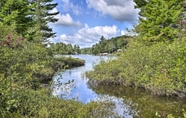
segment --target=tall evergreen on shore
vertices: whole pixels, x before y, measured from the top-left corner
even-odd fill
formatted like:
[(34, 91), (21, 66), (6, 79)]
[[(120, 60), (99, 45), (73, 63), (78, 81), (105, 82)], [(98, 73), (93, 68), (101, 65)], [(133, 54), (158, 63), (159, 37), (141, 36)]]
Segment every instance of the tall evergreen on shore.
[(33, 26), (35, 22), (34, 21), (34, 14), (31, 10), (33, 6), (28, 2), (30, 1), (20, 0), (1, 0), (0, 3), (0, 23), (3, 25), (11, 26), (10, 25), (15, 27), (16, 32), (24, 36), (28, 35), (28, 29)]
[(136, 7), (139, 7), (141, 10), (142, 11), (138, 14), (141, 16), (139, 24), (137, 27), (137, 28), (138, 33), (143, 37), (140, 39), (147, 41), (153, 42), (160, 41), (165, 41), (169, 40), (170, 41), (176, 38), (177, 31), (178, 30), (172, 27), (171, 26), (175, 24), (179, 24), (180, 16), (181, 12), (182, 14), (183, 9), (181, 5), (182, 0), (149, 0), (148, 2), (143, 0), (136, 2), (137, 3)]
[(53, 0), (37, 0), (34, 2), (38, 3), (36, 5), (36, 9), (37, 23), (39, 28), (41, 32), (42, 37), (46, 40), (48, 38), (54, 37), (56, 33), (52, 32), (52, 28), (49, 27), (48, 24), (49, 23), (51, 22), (54, 23), (58, 21), (59, 20), (54, 17), (54, 16), (60, 13), (58, 12), (52, 12), (54, 13), (50, 12), (50, 11), (55, 8), (58, 4), (56, 3), (52, 3)]
[(48, 25), (48, 23), (53, 22), (53, 23), (58, 21), (59, 20), (53, 17), (59, 13), (60, 12), (56, 12), (52, 13), (50, 11), (55, 8), (58, 4), (56, 3), (52, 3), (53, 0), (1, 0), (0, 3), (0, 22), (2, 25), (13, 26), (15, 27), (16, 32), (29, 40), (33, 40), (33, 37), (38, 34), (39, 31), (44, 40), (45, 39), (52, 37), (54, 37), (55, 33), (52, 32), (52, 27), (51, 29)]

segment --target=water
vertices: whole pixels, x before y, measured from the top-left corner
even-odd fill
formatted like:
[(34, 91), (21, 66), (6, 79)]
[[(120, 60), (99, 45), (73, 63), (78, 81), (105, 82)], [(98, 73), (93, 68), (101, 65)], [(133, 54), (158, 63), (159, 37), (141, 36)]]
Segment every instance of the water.
[[(85, 66), (77, 67), (78, 68), (69, 69), (64, 72), (61, 72), (61, 74), (56, 76), (55, 75), (54, 81), (56, 82), (61, 81), (59, 82), (63, 84), (55, 87), (53, 91), (53, 95), (58, 96), (69, 99), (77, 99), (82, 102), (85, 103), (87, 103), (91, 101), (96, 99), (97, 98), (97, 94), (90, 88), (87, 85), (88, 78), (86, 78), (85, 73), (85, 72), (93, 69), (93, 63), (99, 62), (100, 58), (99, 56), (81, 55), (73, 55), (74, 58), (80, 58), (85, 60)], [(72, 81), (74, 82), (71, 82)]]
[(88, 71), (93, 70), (93, 65), (98, 64), (101, 59), (107, 60), (111, 59), (111, 57), (103, 56), (105, 57), (86, 55), (74, 55), (71, 57), (78, 58), (85, 60), (85, 65), (80, 67), (75, 68), (66, 70), (55, 76), (53, 80), (54, 85), (52, 95), (60, 97), (58, 98), (69, 99), (75, 99), (82, 102), (86, 104), (87, 103), (91, 101), (109, 101), (115, 104), (116, 108), (115, 106), (114, 112), (121, 116), (125, 118), (140, 117), (146, 118), (145, 117), (149, 118), (152, 117), (159, 117), (157, 116), (165, 117), (169, 115), (169, 114), (173, 114), (175, 116), (182, 115), (182, 109), (186, 109), (186, 105), (185, 100), (178, 100), (171, 98), (164, 98), (152, 96), (151, 94), (141, 89), (136, 89), (128, 87), (112, 86), (97, 86), (96, 88), (91, 86), (87, 84), (88, 79), (85, 75), (85, 72)]

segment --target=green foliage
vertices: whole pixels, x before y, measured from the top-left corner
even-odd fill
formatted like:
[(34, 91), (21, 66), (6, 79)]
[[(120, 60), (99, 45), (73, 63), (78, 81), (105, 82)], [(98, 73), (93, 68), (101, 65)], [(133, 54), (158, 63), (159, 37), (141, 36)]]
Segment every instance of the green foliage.
[[(50, 27), (49, 29), (48, 23), (53, 22), (53, 23), (58, 21), (59, 20), (53, 17), (59, 13), (59, 12), (54, 13), (50, 13), (48, 12), (57, 6), (57, 4), (51, 3), (54, 0), (43, 1), (37, 0), (39, 1), (33, 0), (32, 1), (26, 0), (7, 0), (5, 1), (1, 1), (0, 4), (1, 5), (0, 10), (0, 23), (2, 23), (4, 25), (11, 26), (15, 26), (15, 29), (17, 33), (18, 33), (24, 37), (29, 38), (26, 40), (33, 40), (33, 36), (36, 35), (37, 35), (38, 30), (45, 40), (46, 39), (54, 36), (55, 33), (52, 33), (52, 29)], [(36, 24), (38, 28), (35, 28)]]
[(151, 91), (152, 93), (160, 95), (176, 95), (180, 97), (185, 97), (186, 93), (185, 84), (185, 77), (186, 79), (185, 72), (186, 68), (185, 63), (186, 63), (185, 56), (186, 55), (185, 51), (186, 41), (179, 40), (171, 44), (157, 43), (149, 47), (144, 44), (138, 42), (134, 42), (130, 44), (127, 51), (116, 60), (111, 61), (107, 63), (108, 62), (104, 62), (94, 67), (94, 71), (90, 72), (87, 74), (90, 79), (97, 80), (100, 84), (109, 83), (129, 85), (141, 87), (145, 88)]
[(91, 47), (89, 48), (82, 48), (81, 51), (82, 54), (94, 54), (92, 52), (92, 48)]
[(92, 53), (98, 55), (96, 54), (103, 53), (112, 53), (117, 51), (117, 49), (122, 49), (122, 48), (126, 49), (128, 42), (130, 42), (131, 39), (132, 41), (132, 36), (120, 36), (113, 38), (107, 40), (102, 36), (100, 39), (99, 43), (96, 44), (92, 46)]
[(74, 47), (73, 48), (75, 53), (80, 54), (81, 52), (79, 45), (74, 45)]
[[(3, 94), (3, 98), (1, 100), (1, 107), (0, 105), (1, 112), (0, 114), (1, 118), (8, 118), (6, 117), (13, 118), (17, 117), (15, 118), (21, 117), (28, 118), (32, 117), (33, 118), (47, 118), (68, 117), (99, 117), (97, 116), (103, 117), (108, 116), (114, 114), (108, 109), (107, 108), (109, 104), (107, 103), (101, 103), (99, 104), (95, 102), (92, 102), (86, 105), (82, 103), (72, 100), (65, 100), (56, 98), (52, 96), (48, 95), (49, 94), (48, 90), (44, 89), (43, 89), (36, 91), (25, 88), (22, 88), (16, 87), (20, 89), (17, 91), (6, 91), (7, 94)], [(2, 101), (6, 99), (6, 103)], [(11, 98), (7, 97), (11, 95), (12, 96)], [(7, 108), (5, 112), (4, 107)]]
[(137, 25), (137, 30), (141, 37), (141, 40), (151, 42), (166, 41), (170, 41), (175, 40), (173, 39), (177, 37), (176, 33), (177, 35), (178, 30), (172, 27), (170, 27), (174, 24), (179, 24), (179, 17), (182, 11), (182, 8), (180, 4), (181, 1), (179, 0), (174, 1), (166, 0), (150, 0), (145, 5), (141, 7), (144, 17), (142, 18), (140, 18), (140, 22), (138, 26)]
[(59, 54), (64, 55), (67, 54), (65, 55), (70, 54), (80, 54), (81, 52), (80, 47), (78, 45), (74, 45), (74, 47), (70, 44), (66, 44), (61, 42), (59, 43), (55, 43), (57, 44), (52, 43), (48, 49), (50, 52), (51, 50), (51, 53), (55, 54), (53, 55)]
[(28, 35), (27, 30), (34, 25), (34, 22), (35, 24), (33, 17), (34, 19), (34, 12), (33, 12), (29, 9), (32, 9), (33, 6), (28, 3), (30, 2), (23, 0), (7, 0), (3, 2), (2, 0), (0, 3), (1, 4), (0, 11), (1, 12), (0, 19), (1, 19), (0, 22), (1, 23), (4, 25), (10, 26), (15, 26), (15, 28), (16, 32), (23, 36), (25, 36), (27, 33)]
[[(86, 105), (76, 101), (72, 100), (67, 100), (59, 99), (50, 95), (51, 91), (45, 88), (43, 90), (41, 87), (41, 82), (51, 81), (53, 76), (58, 69), (64, 69), (68, 65), (69, 68), (79, 66), (84, 64), (84, 61), (79, 59), (67, 58), (54, 58), (53, 56), (54, 52), (42, 45), (43, 39), (53, 36), (52, 29), (48, 28), (47, 23), (50, 22), (55, 22), (58, 20), (52, 17), (58, 13), (49, 13), (49, 10), (52, 10), (58, 4), (51, 4), (52, 0), (40, 0), (36, 1), (34, 0), (30, 1), (20, 0), (1, 0), (0, 3), (0, 71), (0, 118), (21, 118), (19, 117), (27, 118), (33, 117), (33, 118), (70, 117), (106, 117), (111, 115), (110, 109), (107, 109), (107, 103), (98, 103), (92, 102)], [(73, 53), (73, 48), (71, 45), (67, 45), (67, 49), (68, 53)], [(74, 46), (74, 51), (79, 52), (79, 46)]]
[[(48, 55), (48, 49), (44, 47), (45, 46), (38, 42), (28, 42), (27, 40), (23, 40), (20, 45), (16, 48), (12, 48), (8, 45), (2, 44), (0, 47), (0, 98), (0, 117), (5, 118), (9, 118), (22, 117), (26, 118), (33, 117), (49, 118), (54, 117), (99, 117), (97, 116), (104, 117), (109, 116), (113, 113), (107, 108), (109, 104), (105, 103), (100, 103), (92, 102), (86, 105), (82, 103), (72, 100), (65, 100), (56, 98), (51, 96), (49, 90), (45, 89), (40, 89), (40, 82), (42, 82), (43, 77), (50, 77), (50, 81), (52, 79), (52, 75), (60, 68), (64, 68), (64, 66), (68, 65), (68, 67), (73, 67), (83, 65), (85, 61), (78, 59), (74, 59), (70, 57), (66, 58), (54, 58)], [(1, 29), (3, 35), (9, 34), (10, 28), (3, 28)], [(16, 40), (17, 35), (12, 35), (12, 40)], [(6, 41), (8, 39), (4, 37), (2, 41)]]
[(55, 37), (55, 34), (57, 34), (52, 32), (52, 27), (51, 29), (48, 25), (48, 23), (54, 23), (58, 21), (59, 20), (54, 17), (54, 16), (60, 13), (58, 12), (53, 12), (52, 14), (51, 9), (52, 11), (54, 7), (55, 8), (58, 4), (57, 3), (53, 3), (53, 0), (33, 0), (32, 3), (33, 4), (35, 4), (35, 9), (36, 19), (35, 19), (39, 28), (40, 32), (41, 30), (41, 34), (43, 38), (44, 40), (45, 38), (45, 40), (52, 37)]
[[(56, 56), (53, 60), (52, 58), (52, 62), (50, 66), (57, 69), (57, 68), (61, 68), (62, 69), (76, 67), (83, 66), (85, 63), (85, 61), (78, 58), (66, 57), (61, 56), (57, 57)], [(61, 67), (58, 67), (59, 66)]]

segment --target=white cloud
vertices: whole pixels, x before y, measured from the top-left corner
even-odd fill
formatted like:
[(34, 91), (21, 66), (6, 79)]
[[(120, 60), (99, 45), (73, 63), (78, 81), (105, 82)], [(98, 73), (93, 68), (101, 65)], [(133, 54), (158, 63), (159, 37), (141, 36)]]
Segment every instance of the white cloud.
[(66, 12), (70, 12), (72, 9), (72, 12), (76, 15), (81, 15), (82, 14), (81, 10), (82, 11), (80, 6), (72, 4), (74, 3), (72, 2), (71, 2), (68, 0), (61, 0), (62, 4), (61, 3), (62, 9), (62, 11)]
[(71, 18), (70, 14), (66, 13), (68, 14), (63, 15), (65, 14), (59, 15), (58, 15), (55, 17), (59, 19), (57, 23), (64, 26), (80, 26), (81, 24), (79, 21), (75, 22), (74, 20), (73, 22), (72, 16)]
[(121, 35), (133, 36), (138, 35), (136, 32), (132, 31), (127, 31), (121, 30)]
[[(74, 22), (76, 21), (73, 21), (73, 20), (69, 13), (65, 14), (60, 14), (60, 13), (54, 17), (58, 19), (58, 22), (54, 23), (55, 24), (65, 26), (81, 26), (81, 23), (78, 21)], [(51, 12), (50, 10), (51, 14), (53, 12), (57, 12), (57, 10), (55, 7)]]
[(81, 47), (90, 47), (94, 44), (98, 42), (99, 42), (101, 36), (103, 36), (108, 39), (109, 38), (119, 35), (120, 35), (120, 31), (118, 30), (117, 26), (113, 25), (114, 26), (101, 26), (91, 27), (93, 28), (89, 27), (86, 23), (85, 26), (77, 31), (77, 32), (72, 35), (68, 35), (68, 37), (66, 34), (62, 34), (61, 36), (56, 37), (50, 40), (53, 42), (61, 42), (65, 43), (76, 44), (80, 46)]
[(119, 21), (124, 22), (124, 21), (127, 22), (133, 23), (137, 21), (138, 17), (138, 11), (140, 10), (134, 9), (135, 2), (134, 4), (133, 0), (86, 0), (88, 7), (91, 8), (95, 9), (95, 10), (104, 14), (109, 15), (114, 18), (114, 19)]

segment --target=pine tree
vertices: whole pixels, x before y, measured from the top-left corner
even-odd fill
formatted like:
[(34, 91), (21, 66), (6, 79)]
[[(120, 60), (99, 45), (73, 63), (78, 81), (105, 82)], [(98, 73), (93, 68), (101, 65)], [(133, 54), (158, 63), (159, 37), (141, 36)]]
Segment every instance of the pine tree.
[(50, 11), (58, 5), (57, 3), (52, 3), (53, 0), (38, 0), (34, 1), (36, 0), (32, 1), (32, 2), (36, 2), (37, 3), (36, 12), (38, 25), (40, 30), (42, 34), (42, 36), (45, 40), (49, 38), (54, 37), (56, 33), (53, 33), (52, 31), (52, 27), (51, 29), (48, 25), (49, 22), (52, 22), (53, 23), (58, 21), (58, 19), (54, 18), (54, 16), (60, 13), (58, 12), (51, 13)]
[(4, 25), (10, 26), (14, 26), (16, 31), (20, 34), (24, 36), (27, 34), (27, 30), (31, 27), (32, 27), (34, 23), (34, 18), (33, 20), (34, 13), (32, 13), (30, 9), (32, 8), (32, 6), (28, 1), (24, 0), (1, 0), (0, 3), (0, 22)]
[(176, 29), (171, 27), (172, 24), (176, 24), (179, 23), (179, 16), (182, 10), (182, 8), (180, 5), (181, 0), (150, 0), (143, 6), (142, 7), (143, 11), (142, 11), (144, 16), (141, 19), (140, 17), (140, 22), (138, 26), (137, 25), (137, 30), (142, 37), (143, 40), (152, 41), (152, 42), (156, 41), (160, 41), (173, 40), (176, 36), (177, 31)]

